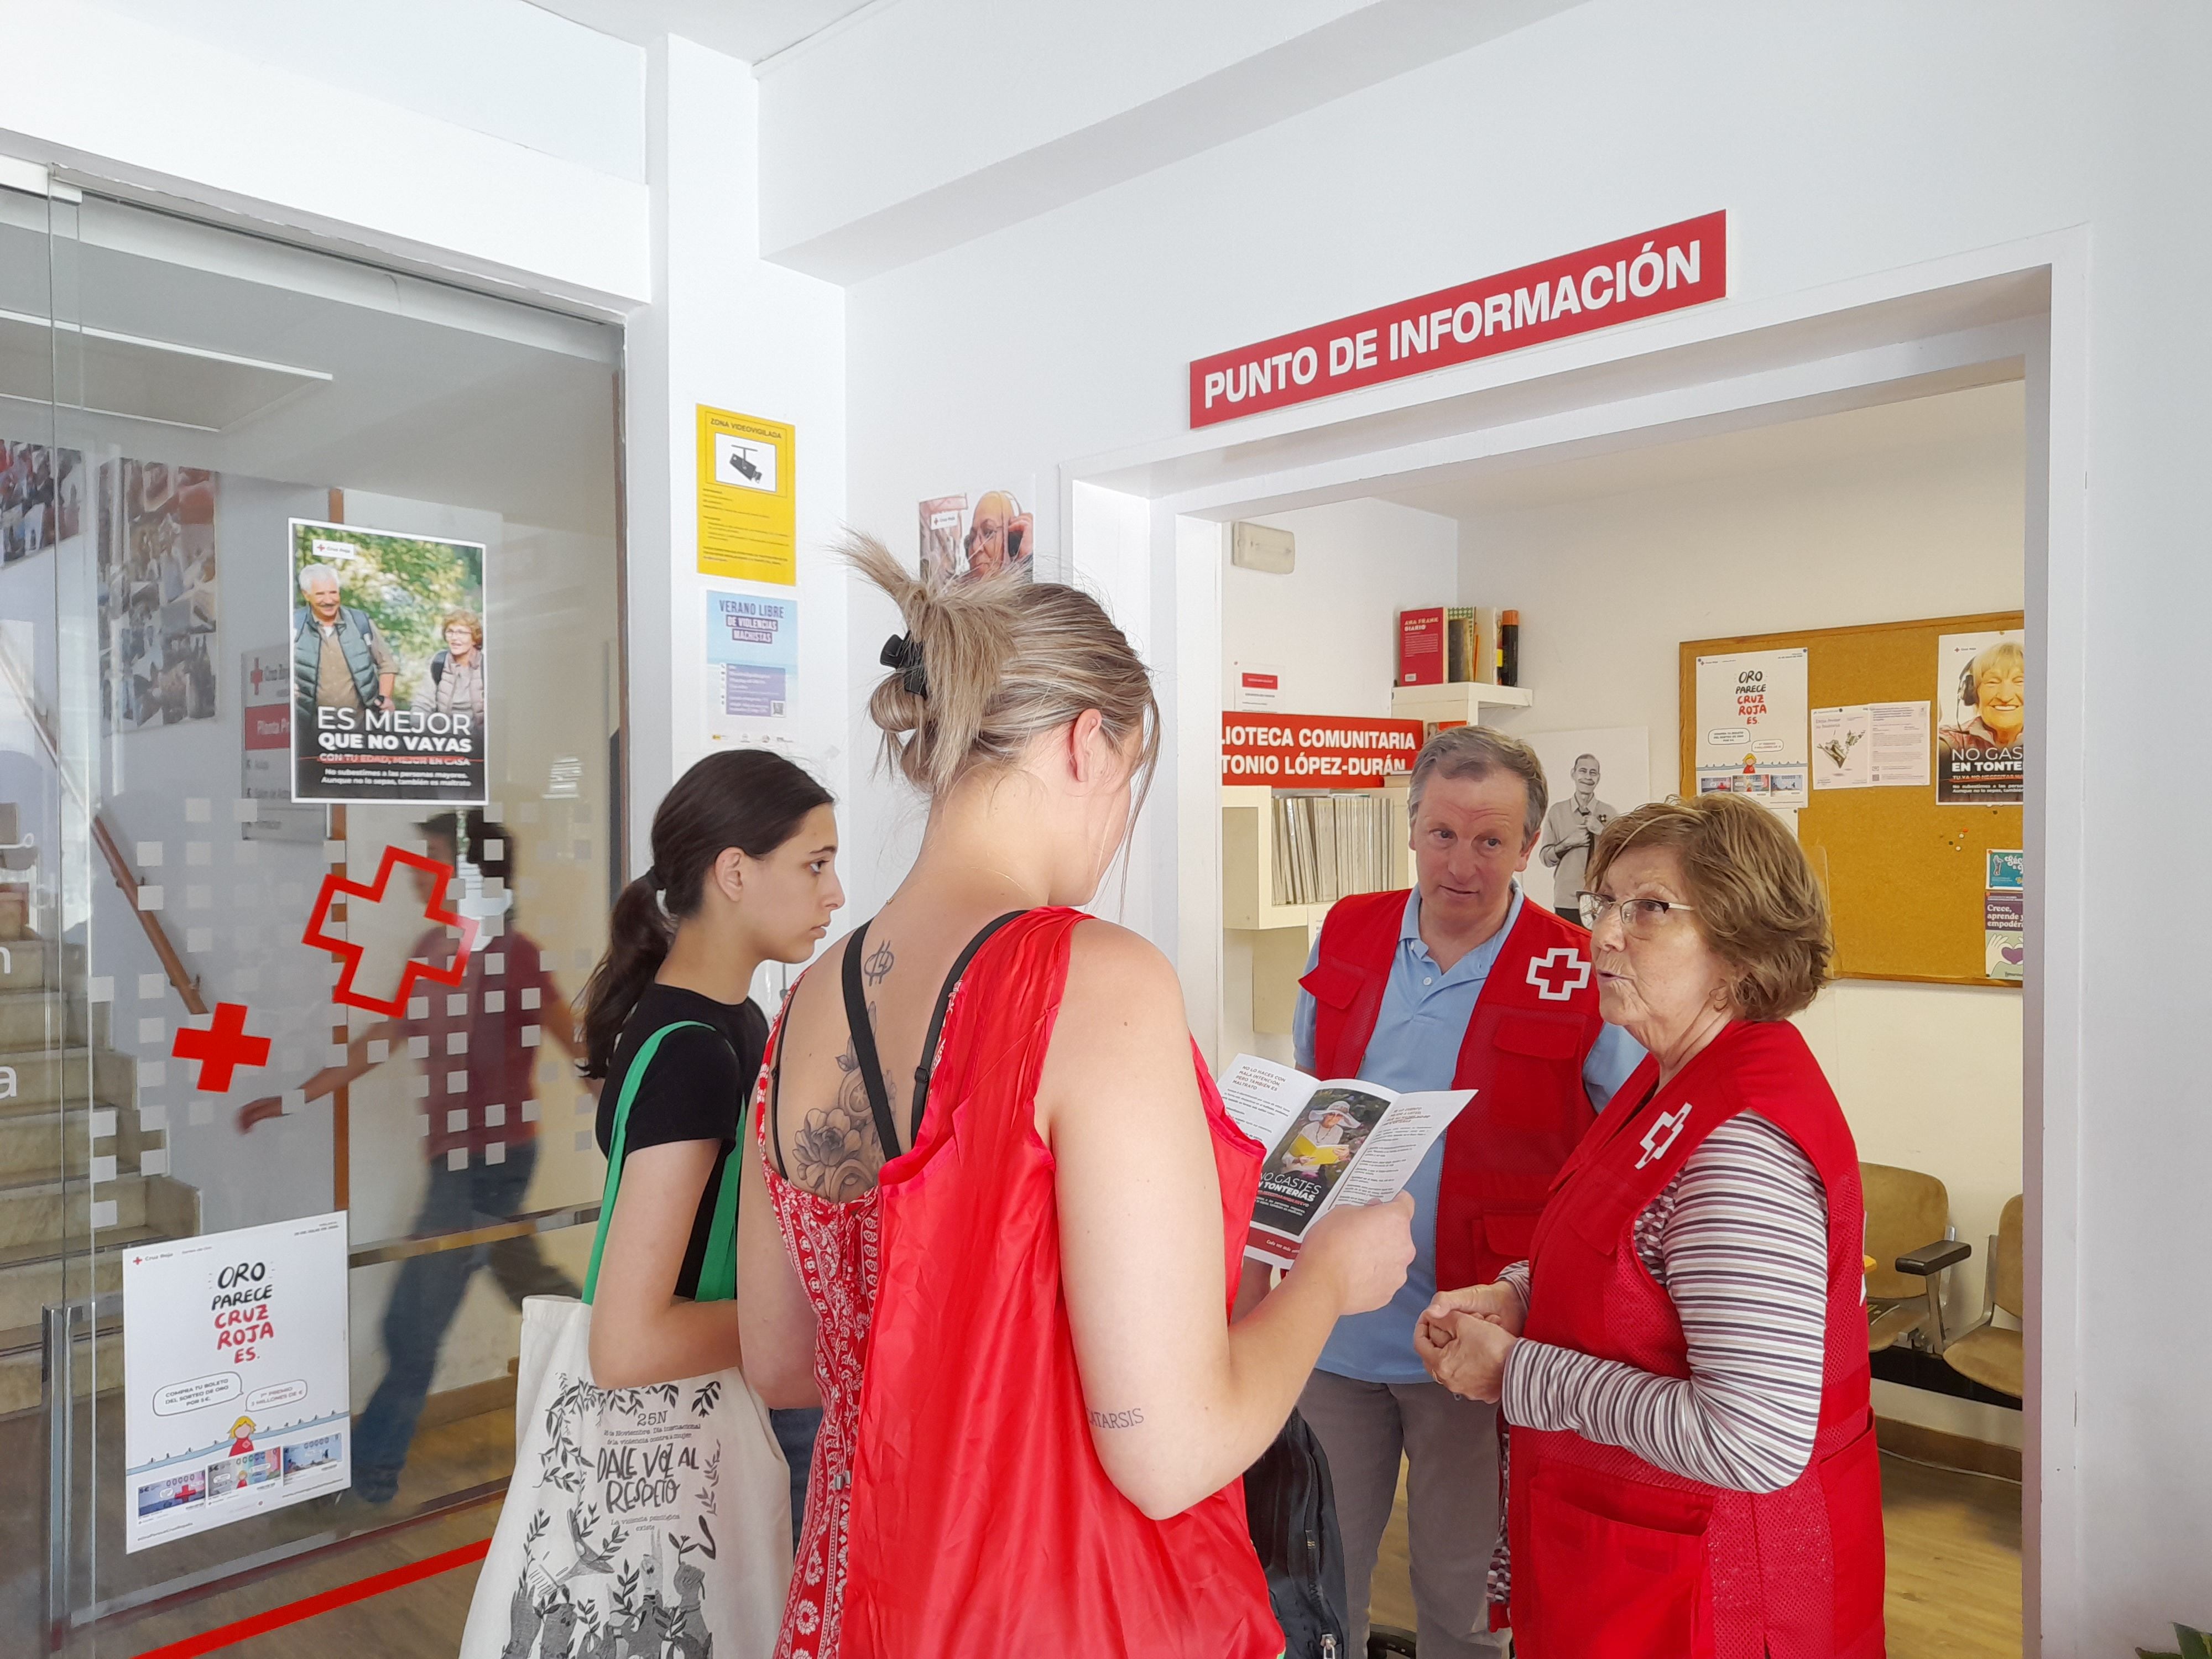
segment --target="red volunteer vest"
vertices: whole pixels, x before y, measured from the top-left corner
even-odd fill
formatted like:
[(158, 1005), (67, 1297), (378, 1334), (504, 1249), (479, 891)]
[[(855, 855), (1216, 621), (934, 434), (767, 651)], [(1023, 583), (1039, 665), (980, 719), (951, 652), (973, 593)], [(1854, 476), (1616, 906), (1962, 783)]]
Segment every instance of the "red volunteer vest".
[(1879, 1659), (1883, 1653), (1884, 1554), (1879, 1467), (1870, 1408), (1863, 1279), (1863, 1206), (1855, 1144), (1833, 1094), (1797, 1030), (1785, 1022), (1736, 1022), (1640, 1109), (1625, 1109), (1656, 1080), (1656, 1063), (1647, 1059), (1568, 1163), (1535, 1232), (1526, 1336), (1677, 1378), (1691, 1376), (1680, 1317), (1632, 1247), (1633, 1222), (1713, 1131), (1742, 1110), (1754, 1110), (1788, 1134), (1811, 1161), (1826, 1189), (1829, 1231), (1826, 1364), (1819, 1430), (1806, 1474), (1778, 1492), (1759, 1495), (1697, 1483), (1575, 1434), (1512, 1428), (1508, 1521), (1512, 1559), (1511, 1627), (1525, 1659), (1595, 1659), (1595, 1656), (1662, 1654), (1698, 1659)]
[[(1595, 1115), (1581, 1078), (1583, 1063), (1602, 1026), (1587, 931), (1525, 901), (1484, 984), (1459, 1052), (1452, 1086), (1478, 1092), (1447, 1131), (1437, 1220), (1436, 1266), (1439, 1290), (1491, 1282), (1504, 1267), (1527, 1258), (1534, 1230), (1557, 1172), (1581, 1139)], [(1300, 982), (1316, 1001), (1315, 1066), (1322, 1078), (1353, 1078), (1364, 1061), (1399, 945), (1407, 891), (1344, 897), (1331, 908), (1322, 926), (1316, 967)]]

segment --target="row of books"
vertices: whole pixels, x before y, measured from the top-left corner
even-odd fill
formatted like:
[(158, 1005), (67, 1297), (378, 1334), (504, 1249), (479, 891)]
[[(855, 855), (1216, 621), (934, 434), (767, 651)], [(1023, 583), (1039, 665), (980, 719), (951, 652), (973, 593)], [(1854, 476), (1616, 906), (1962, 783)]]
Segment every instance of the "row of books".
[(1279, 902), (1287, 904), (1328, 904), (1349, 894), (1382, 890), (1391, 886), (1391, 849), (1404, 839), (1404, 826), (1392, 795), (1380, 789), (1336, 793), (1277, 795), (1273, 799), (1275, 890)]
[(1401, 611), (1397, 684), (1402, 687), (1458, 682), (1517, 685), (1520, 617), (1517, 610), (1474, 606), (1440, 606)]

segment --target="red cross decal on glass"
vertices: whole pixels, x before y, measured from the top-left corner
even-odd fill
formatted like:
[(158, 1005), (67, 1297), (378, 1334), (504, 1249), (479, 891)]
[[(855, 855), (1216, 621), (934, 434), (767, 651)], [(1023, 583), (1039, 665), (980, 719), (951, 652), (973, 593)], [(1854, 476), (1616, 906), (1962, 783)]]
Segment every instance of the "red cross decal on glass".
[[(332, 1000), (388, 1018), (401, 1018), (418, 980), (450, 987), (460, 984), (479, 928), (476, 921), (444, 908), (445, 892), (454, 874), (453, 867), (396, 847), (386, 846), (373, 886), (351, 883), (333, 873), (325, 878), (302, 941), (340, 957), (343, 965), (337, 985), (332, 989)], [(325, 932), (331, 905), (340, 896), (376, 906), (386, 902), (386, 891), (397, 866), (404, 864), (433, 875), (434, 885), (428, 901), (421, 905), (419, 914), (428, 923), (459, 928), (461, 938), (453, 959), (441, 968), (412, 957), (403, 964), (396, 990), (389, 1000), (380, 1000), (354, 988), (367, 951), (366, 947)]]
[(1548, 951), (1541, 958), (1531, 958), (1527, 973), (1527, 982), (1537, 988), (1540, 1000), (1566, 1000), (1589, 982), (1593, 966), (1571, 946), (1558, 946)]
[(201, 1062), (197, 1089), (202, 1093), (220, 1094), (230, 1091), (234, 1070), (241, 1066), (258, 1068), (266, 1065), (271, 1046), (270, 1038), (247, 1036), (243, 1029), (249, 1011), (245, 1005), (219, 1001), (208, 1028), (180, 1027), (174, 1035), (171, 1054), (178, 1059)]

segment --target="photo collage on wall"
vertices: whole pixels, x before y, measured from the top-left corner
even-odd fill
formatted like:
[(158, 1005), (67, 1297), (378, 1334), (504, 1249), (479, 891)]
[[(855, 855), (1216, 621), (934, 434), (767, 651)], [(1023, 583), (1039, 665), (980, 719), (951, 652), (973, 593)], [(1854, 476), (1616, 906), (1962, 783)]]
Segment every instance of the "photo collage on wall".
[(100, 467), (98, 583), (104, 730), (125, 732), (216, 718), (217, 695), (213, 647), (219, 620), (216, 475), (207, 471), (125, 459)]
[(84, 459), (79, 452), (0, 440), (0, 559), (9, 564), (52, 548), (82, 532)]

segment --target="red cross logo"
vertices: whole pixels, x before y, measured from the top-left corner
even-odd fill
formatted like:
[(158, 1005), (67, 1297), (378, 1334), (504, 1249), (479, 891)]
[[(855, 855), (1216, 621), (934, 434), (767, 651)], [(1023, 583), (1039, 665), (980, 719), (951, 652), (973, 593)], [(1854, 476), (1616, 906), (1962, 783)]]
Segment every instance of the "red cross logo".
[(1540, 999), (1549, 1000), (1566, 1000), (1589, 982), (1593, 965), (1571, 946), (1559, 946), (1552, 948), (1540, 958), (1531, 957), (1527, 972), (1527, 983), (1537, 988)]
[(1686, 1103), (1675, 1113), (1661, 1113), (1638, 1142), (1644, 1148), (1644, 1155), (1635, 1167), (1640, 1170), (1655, 1160), (1664, 1157), (1679, 1136), (1691, 1115), (1692, 1107)]
[(234, 1069), (242, 1066), (258, 1068), (266, 1065), (271, 1045), (269, 1038), (246, 1036), (243, 1030), (248, 1011), (245, 1005), (219, 1001), (208, 1028), (180, 1027), (174, 1035), (172, 1054), (182, 1060), (200, 1061), (200, 1071), (197, 1088), (202, 1093), (221, 1094), (231, 1090)]
[[(326, 876), (302, 941), (342, 957), (342, 975), (331, 994), (333, 1000), (389, 1018), (402, 1018), (417, 980), (450, 987), (461, 983), (479, 924), (444, 908), (445, 892), (454, 873), (452, 867), (396, 847), (386, 846), (373, 887), (349, 882), (335, 874)], [(459, 928), (461, 936), (453, 958), (441, 968), (412, 957), (404, 963), (391, 1000), (379, 1000), (354, 989), (354, 981), (362, 967), (367, 947), (325, 933), (331, 906), (339, 896), (380, 906), (396, 867), (402, 863), (431, 875), (435, 884), (419, 913), (429, 923)]]

